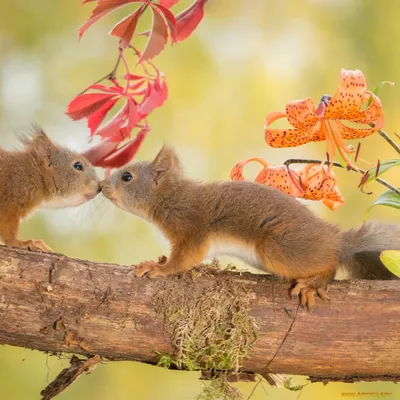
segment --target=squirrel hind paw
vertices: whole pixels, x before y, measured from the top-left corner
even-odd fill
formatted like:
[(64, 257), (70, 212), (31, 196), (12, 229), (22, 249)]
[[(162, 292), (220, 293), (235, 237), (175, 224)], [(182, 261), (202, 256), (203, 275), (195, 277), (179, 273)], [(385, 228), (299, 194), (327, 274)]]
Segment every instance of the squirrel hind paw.
[[(162, 270), (162, 265), (154, 261), (144, 261), (139, 264), (134, 266), (135, 268), (135, 275), (138, 277), (147, 276), (151, 278), (165, 276), (165, 275)], [(164, 260), (164, 259), (162, 261), (166, 262)]]
[(330, 301), (330, 300), (326, 293), (326, 284), (316, 287), (315, 277), (310, 278), (296, 280), (295, 286), (291, 289), (290, 294), (292, 296), (300, 296), (300, 303), (302, 307), (307, 307), (309, 311), (314, 307), (315, 303), (315, 299), (314, 297), (316, 293), (322, 300), (326, 301)]

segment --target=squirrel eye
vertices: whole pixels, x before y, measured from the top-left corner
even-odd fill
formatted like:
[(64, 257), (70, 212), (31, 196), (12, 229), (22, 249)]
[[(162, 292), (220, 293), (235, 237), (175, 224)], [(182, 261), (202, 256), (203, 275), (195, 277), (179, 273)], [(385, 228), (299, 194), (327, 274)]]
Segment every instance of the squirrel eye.
[(129, 172), (124, 172), (121, 177), (122, 180), (126, 182), (127, 182), (131, 181), (133, 177), (132, 176)]
[(78, 161), (79, 162), (75, 162), (73, 165), (73, 168), (79, 171), (83, 171), (84, 168), (82, 163)]

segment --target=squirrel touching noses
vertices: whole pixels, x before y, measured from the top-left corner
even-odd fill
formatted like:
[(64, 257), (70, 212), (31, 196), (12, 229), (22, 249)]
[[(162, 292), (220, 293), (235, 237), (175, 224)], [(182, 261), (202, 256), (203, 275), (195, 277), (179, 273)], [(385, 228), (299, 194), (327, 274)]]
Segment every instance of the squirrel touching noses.
[(54, 144), (38, 126), (30, 136), (22, 138), (24, 149), (17, 151), (10, 151), (0, 148), (0, 239), (5, 245), (47, 252), (51, 250), (42, 240), (29, 240), (23, 241), (18, 239), (18, 231), (20, 220), (39, 207), (45, 207), (60, 208), (79, 205), (95, 197), (100, 191), (99, 181), (93, 167), (83, 156)]
[(315, 215), (303, 204), (274, 188), (252, 182), (234, 181), (203, 183), (185, 177), (178, 157), (172, 149), (164, 147), (152, 162), (140, 162), (134, 163), (112, 174), (102, 184), (102, 191), (105, 197), (122, 209), (152, 222), (164, 233), (171, 243), (171, 253), (165, 262), (146, 261), (135, 267), (136, 275), (141, 276), (147, 273), (150, 277), (167, 276), (189, 270), (207, 258), (225, 255), (236, 257), (259, 269), (295, 281), (291, 294), (300, 296), (302, 305), (311, 308), (315, 302), (314, 297), (316, 293), (323, 299), (327, 298), (325, 291), (340, 265), (348, 269), (352, 277), (372, 279), (395, 279), (394, 275), (387, 270), (379, 259), (380, 251), (387, 249), (400, 249), (400, 228), (394, 225), (376, 224), (364, 224), (358, 229), (343, 232), (337, 227), (324, 221)]

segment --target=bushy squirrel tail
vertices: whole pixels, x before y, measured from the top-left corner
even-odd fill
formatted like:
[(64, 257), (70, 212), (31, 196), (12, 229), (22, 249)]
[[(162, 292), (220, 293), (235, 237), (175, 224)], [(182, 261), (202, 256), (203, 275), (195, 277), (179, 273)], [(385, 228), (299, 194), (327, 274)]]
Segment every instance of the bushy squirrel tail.
[(359, 279), (382, 280), (399, 279), (388, 270), (380, 260), (380, 253), (384, 250), (400, 250), (400, 225), (381, 223), (365, 223), (360, 227), (351, 229), (342, 233), (342, 245), (340, 257), (340, 263), (348, 272), (351, 278)]

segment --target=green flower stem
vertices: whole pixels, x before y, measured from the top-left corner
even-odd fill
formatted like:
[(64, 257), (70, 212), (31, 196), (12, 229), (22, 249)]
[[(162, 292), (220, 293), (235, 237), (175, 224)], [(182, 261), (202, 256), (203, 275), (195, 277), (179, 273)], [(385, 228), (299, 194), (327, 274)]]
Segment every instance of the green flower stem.
[(400, 146), (395, 143), (386, 132), (381, 129), (377, 131), (378, 132), (382, 138), (386, 140), (396, 151), (399, 155), (400, 153)]

